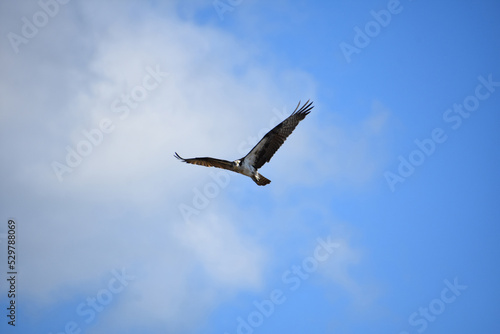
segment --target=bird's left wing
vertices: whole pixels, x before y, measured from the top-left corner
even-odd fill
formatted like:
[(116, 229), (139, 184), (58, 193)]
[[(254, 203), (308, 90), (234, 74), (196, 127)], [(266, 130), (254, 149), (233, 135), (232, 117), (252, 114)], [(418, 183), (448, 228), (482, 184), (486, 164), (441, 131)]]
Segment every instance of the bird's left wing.
[(285, 141), (287, 138), (294, 130), (300, 121), (304, 119), (310, 112), (313, 107), (311, 102), (308, 100), (299, 110), (300, 101), (294, 112), (286, 119), (279, 124), (266, 134), (244, 158), (248, 163), (252, 165), (257, 169), (261, 168), (265, 163), (269, 162), (272, 157)]
[(178, 159), (184, 162), (191, 164), (199, 165), (209, 167), (214, 167), (231, 170), (233, 171), (234, 170), (233, 163), (229, 161), (208, 157), (200, 157), (185, 159), (180, 156), (175, 152), (174, 156)]

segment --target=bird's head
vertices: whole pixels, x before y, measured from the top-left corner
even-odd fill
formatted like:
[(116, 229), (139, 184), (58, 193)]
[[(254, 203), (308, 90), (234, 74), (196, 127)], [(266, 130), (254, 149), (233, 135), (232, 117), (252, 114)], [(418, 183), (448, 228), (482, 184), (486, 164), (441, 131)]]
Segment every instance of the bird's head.
[(240, 167), (241, 165), (241, 160), (235, 160), (234, 162), (235, 166)]

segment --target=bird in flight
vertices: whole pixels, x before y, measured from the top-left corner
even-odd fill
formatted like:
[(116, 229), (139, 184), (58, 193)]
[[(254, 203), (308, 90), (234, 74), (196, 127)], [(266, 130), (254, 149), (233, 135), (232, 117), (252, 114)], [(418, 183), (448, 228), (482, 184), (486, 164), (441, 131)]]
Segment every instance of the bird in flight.
[(292, 114), (286, 119), (269, 131), (252, 149), (245, 157), (233, 161), (229, 161), (208, 157), (201, 157), (184, 159), (175, 152), (175, 157), (180, 160), (187, 163), (209, 167), (215, 167), (225, 169), (251, 177), (254, 182), (260, 186), (264, 186), (272, 182), (257, 172), (265, 163), (269, 162), (275, 153), (281, 146), (296, 127), (300, 121), (304, 119), (310, 112), (313, 107), (309, 99), (299, 110), (300, 102)]

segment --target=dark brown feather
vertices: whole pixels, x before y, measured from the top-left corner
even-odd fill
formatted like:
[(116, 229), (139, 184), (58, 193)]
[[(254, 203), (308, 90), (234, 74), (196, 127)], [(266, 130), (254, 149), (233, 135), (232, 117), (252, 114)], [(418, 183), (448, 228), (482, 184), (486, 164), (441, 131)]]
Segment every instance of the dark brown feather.
[(191, 164), (199, 165), (209, 167), (215, 167), (229, 170), (234, 171), (234, 166), (232, 162), (220, 159), (213, 158), (209, 157), (200, 157), (185, 159), (183, 158), (175, 152), (174, 156), (178, 159), (184, 162)]

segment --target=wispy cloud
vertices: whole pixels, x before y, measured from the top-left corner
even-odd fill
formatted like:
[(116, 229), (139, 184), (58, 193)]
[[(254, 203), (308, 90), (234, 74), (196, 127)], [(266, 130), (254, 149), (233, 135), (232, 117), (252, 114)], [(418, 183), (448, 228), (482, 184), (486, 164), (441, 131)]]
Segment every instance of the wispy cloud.
[[(283, 150), (276, 154), (279, 158), (274, 158), (273, 162), (268, 168), (274, 171), (279, 170), (285, 171), (278, 174), (294, 181), (294, 184), (318, 185), (327, 182), (334, 184), (336, 188), (351, 192), (364, 189), (373, 182), (386, 163), (388, 153), (385, 143), (390, 115), (390, 110), (379, 101), (375, 100), (367, 111), (365, 118), (354, 124), (346, 124), (340, 113), (332, 113), (328, 115), (321, 105), (317, 106), (292, 137), (288, 139), (289, 145), (294, 147), (293, 150)], [(316, 120), (322, 118), (321, 125)], [(317, 119), (314, 113), (320, 113)], [(288, 168), (289, 165), (294, 165), (293, 169)], [(330, 120), (324, 123), (324, 118)]]

